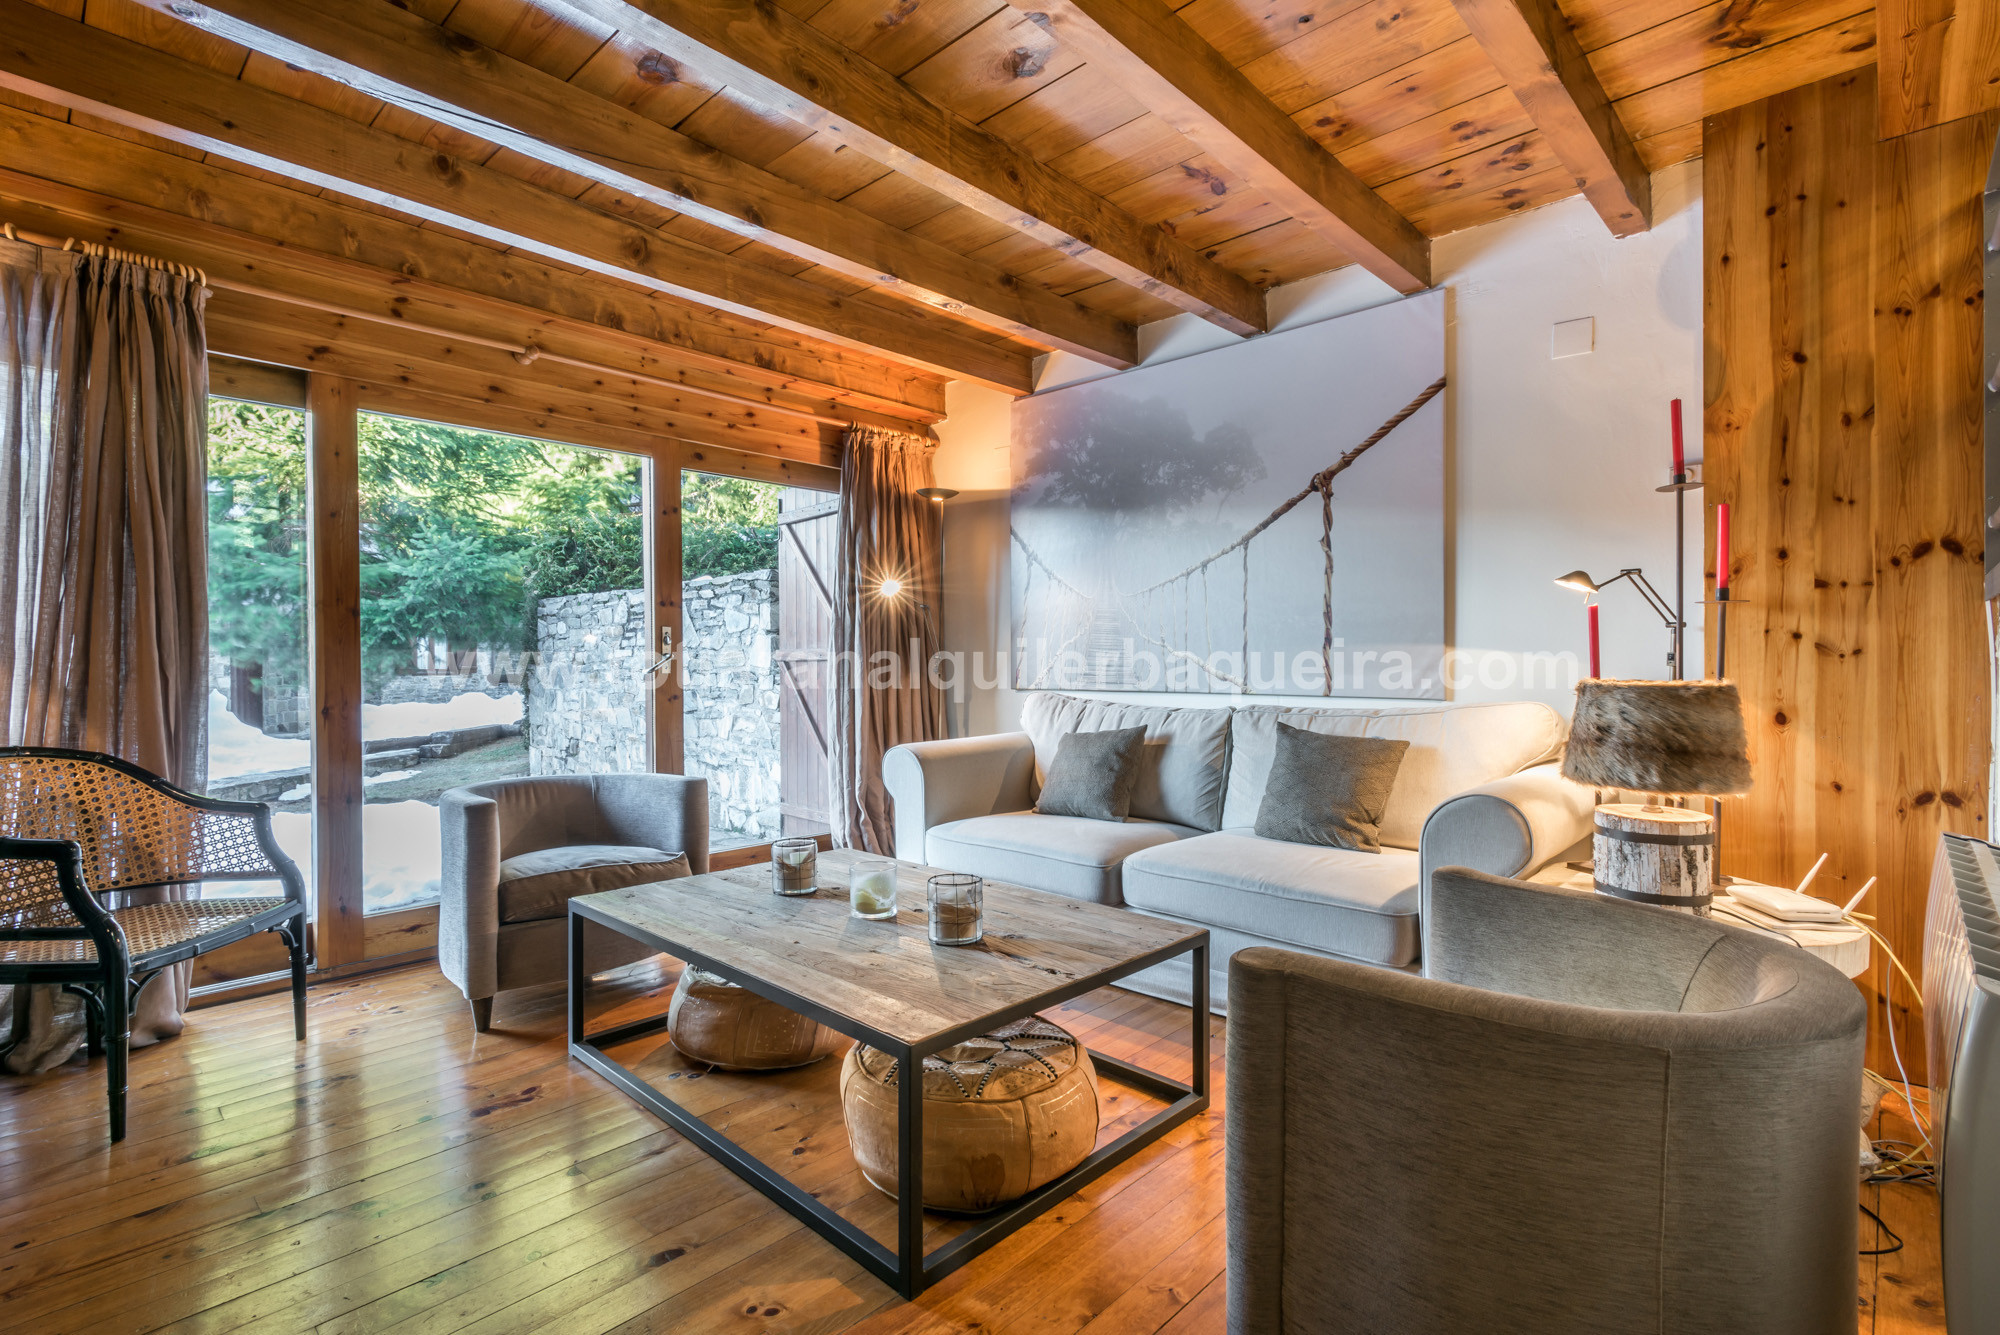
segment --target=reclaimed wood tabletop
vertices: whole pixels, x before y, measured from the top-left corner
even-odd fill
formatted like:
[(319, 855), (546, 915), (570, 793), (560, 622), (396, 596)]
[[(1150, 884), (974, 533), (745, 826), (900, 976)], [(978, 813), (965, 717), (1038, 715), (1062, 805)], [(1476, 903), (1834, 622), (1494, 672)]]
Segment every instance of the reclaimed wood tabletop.
[(984, 940), (971, 946), (934, 946), (928, 939), (925, 902), (926, 880), (940, 869), (898, 861), (898, 914), (892, 921), (852, 917), (847, 897), (851, 850), (834, 850), (818, 855), (818, 888), (812, 896), (786, 897), (772, 892), (770, 869), (764, 864), (584, 895), (572, 902), (673, 946), (679, 946), (908, 1044), (917, 1045), (984, 1018), (1015, 1016), (1042, 997), (1150, 955), (1188, 949), (1207, 933), (1204, 929), (987, 879), (984, 889)]

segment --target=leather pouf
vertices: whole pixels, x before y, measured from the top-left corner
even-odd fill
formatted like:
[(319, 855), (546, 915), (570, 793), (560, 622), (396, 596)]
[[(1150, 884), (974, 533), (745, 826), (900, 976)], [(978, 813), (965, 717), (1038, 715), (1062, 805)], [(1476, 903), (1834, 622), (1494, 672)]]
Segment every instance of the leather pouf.
[[(1069, 1032), (1036, 1016), (1004, 1026), (924, 1059), (923, 1204), (936, 1210), (972, 1213), (988, 1210), (1025, 1194), (1074, 1167), (1094, 1149), (1099, 1123), (1097, 1076), (1088, 1054)], [(842, 1070), (841, 1089), (844, 1116), (853, 1154), (869, 1182), (893, 1196), (897, 1193), (899, 1062), (888, 1054), (858, 1043), (849, 1051)]]
[(771, 1070), (800, 1066), (829, 1055), (840, 1037), (833, 1031), (754, 992), (690, 965), (683, 969), (670, 1004), (668, 1034), (675, 1047), (689, 1059), (728, 1070)]

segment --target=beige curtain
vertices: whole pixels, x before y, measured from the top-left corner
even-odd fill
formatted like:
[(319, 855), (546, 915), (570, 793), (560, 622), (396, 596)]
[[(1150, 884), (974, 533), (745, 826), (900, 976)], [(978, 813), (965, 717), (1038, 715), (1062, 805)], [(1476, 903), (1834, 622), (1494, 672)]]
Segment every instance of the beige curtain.
[[(0, 595), (0, 744), (57, 746), (111, 752), (198, 792), (204, 783), (207, 652), (205, 532), (207, 368), (203, 313), (207, 292), (197, 275), (123, 255), (69, 252), (0, 238)], [(53, 988), (34, 988), (13, 999), (13, 1042), (4, 1064), (11, 1071), (42, 1070), (66, 1060), (82, 1040), (80, 1010)], [(132, 1023), (134, 1047), (180, 1032), (189, 973), (185, 965), (158, 976), (142, 995)]]
[(841, 468), (838, 586), (835, 592), (833, 721), (834, 837), (844, 846), (885, 854), (894, 852), (892, 807), (881, 777), (882, 756), (895, 745), (945, 736), (945, 699), (928, 669), (940, 647), (941, 507), (915, 493), (932, 484), (932, 441), (876, 428), (854, 427), (846, 435)]

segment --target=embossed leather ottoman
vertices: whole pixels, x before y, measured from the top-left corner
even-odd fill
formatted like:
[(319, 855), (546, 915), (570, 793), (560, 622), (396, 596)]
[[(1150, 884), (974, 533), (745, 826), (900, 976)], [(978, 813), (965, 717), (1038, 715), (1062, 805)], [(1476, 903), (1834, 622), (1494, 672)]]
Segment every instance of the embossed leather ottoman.
[(833, 1031), (754, 992), (690, 965), (683, 970), (670, 1003), (668, 1033), (675, 1047), (688, 1058), (727, 1070), (774, 1070), (804, 1065), (830, 1054), (840, 1037)]
[[(1087, 1052), (1069, 1032), (1037, 1016), (1013, 1022), (924, 1059), (923, 1194), (926, 1208), (969, 1213), (985, 1211), (1023, 1195), (1074, 1167), (1094, 1149), (1099, 1123), (1097, 1075)], [(847, 1054), (841, 1076), (842, 1107), (853, 1153), (867, 1180), (890, 1195), (897, 1193), (898, 1060), (879, 1050), (858, 1043)]]

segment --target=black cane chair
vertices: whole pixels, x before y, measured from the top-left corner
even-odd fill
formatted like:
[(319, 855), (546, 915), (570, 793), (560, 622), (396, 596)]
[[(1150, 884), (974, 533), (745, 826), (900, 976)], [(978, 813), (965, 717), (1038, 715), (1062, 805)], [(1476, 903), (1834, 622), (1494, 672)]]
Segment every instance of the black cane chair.
[[(106, 1056), (111, 1141), (123, 1139), (131, 1010), (140, 988), (167, 967), (268, 930), (281, 935), (290, 955), (296, 1039), (305, 1040), (306, 954), (304, 887), (296, 865), (275, 843), (269, 808), (261, 803), (221, 801), (191, 793), (119, 758), (84, 750), (0, 747), (0, 983), (59, 985), (84, 1000), (90, 1054)], [(108, 893), (206, 882), (272, 879), (282, 882), (283, 897), (193, 899), (108, 908), (99, 899)]]

